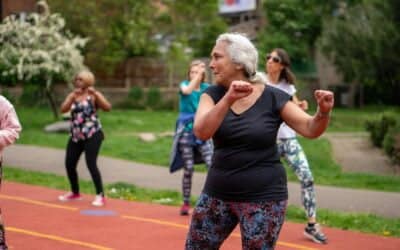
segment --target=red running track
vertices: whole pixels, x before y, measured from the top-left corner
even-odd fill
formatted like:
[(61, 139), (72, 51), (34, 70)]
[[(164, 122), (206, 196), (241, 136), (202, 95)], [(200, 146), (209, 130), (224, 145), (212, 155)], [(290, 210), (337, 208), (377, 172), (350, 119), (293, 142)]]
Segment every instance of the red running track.
[[(56, 199), (62, 192), (58, 190), (36, 186), (14, 183), (5, 181), (2, 185), (0, 196), (1, 206), (6, 227), (6, 236), (10, 250), (75, 250), (92, 249), (103, 250), (118, 249), (122, 250), (157, 249), (169, 250), (184, 249), (184, 244), (190, 218), (179, 216), (177, 207), (126, 201), (115, 199), (108, 199), (105, 207), (95, 208), (90, 205), (93, 196), (84, 195), (84, 200), (65, 203), (60, 202)], [(302, 234), (304, 224), (285, 222), (276, 249), (281, 250), (313, 250), (317, 249), (332, 250), (354, 250), (361, 249), (400, 250), (400, 238), (385, 237), (324, 227), (324, 230), (329, 238), (329, 243), (325, 245), (316, 244), (304, 238)], [(241, 250), (240, 232), (236, 230), (223, 245), (221, 249), (228, 250)]]

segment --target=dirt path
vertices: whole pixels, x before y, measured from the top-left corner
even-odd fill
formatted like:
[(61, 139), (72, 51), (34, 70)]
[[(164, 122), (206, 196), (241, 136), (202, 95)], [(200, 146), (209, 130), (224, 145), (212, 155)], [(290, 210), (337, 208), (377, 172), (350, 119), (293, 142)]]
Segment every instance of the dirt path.
[(390, 163), (390, 160), (383, 151), (373, 146), (369, 139), (368, 133), (327, 133), (324, 135), (331, 143), (334, 157), (338, 164), (342, 166), (343, 171), (352, 172), (362, 172), (383, 175), (395, 175), (400, 176), (400, 167)]

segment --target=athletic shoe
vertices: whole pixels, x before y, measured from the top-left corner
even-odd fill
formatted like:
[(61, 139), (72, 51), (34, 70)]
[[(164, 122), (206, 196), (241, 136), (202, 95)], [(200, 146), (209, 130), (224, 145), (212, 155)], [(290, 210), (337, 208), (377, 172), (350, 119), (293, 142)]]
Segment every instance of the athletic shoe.
[(319, 224), (315, 224), (315, 225), (310, 227), (310, 226), (307, 225), (305, 228), (304, 235), (308, 238), (312, 240), (317, 243), (324, 244), (328, 243), (327, 242), (327, 238), (322, 231), (320, 226)]
[(94, 201), (93, 199), (92, 205), (95, 206), (100, 207), (105, 205), (105, 197), (102, 195), (96, 195)]
[(189, 215), (190, 205), (188, 203), (184, 203), (181, 207), (180, 211), (180, 215)]
[(82, 198), (80, 194), (75, 194), (71, 192), (69, 192), (63, 195), (61, 195), (57, 198), (61, 201), (66, 201), (81, 200)]

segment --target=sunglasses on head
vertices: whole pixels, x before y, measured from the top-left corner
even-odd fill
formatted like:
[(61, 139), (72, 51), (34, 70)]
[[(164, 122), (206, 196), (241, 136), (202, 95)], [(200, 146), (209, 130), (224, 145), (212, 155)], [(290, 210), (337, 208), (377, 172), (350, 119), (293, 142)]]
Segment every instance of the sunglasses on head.
[(271, 58), (273, 62), (277, 63), (281, 63), (282, 60), (280, 60), (282, 59), (276, 56), (272, 56), (269, 54), (267, 54), (266, 59), (266, 61), (269, 61)]

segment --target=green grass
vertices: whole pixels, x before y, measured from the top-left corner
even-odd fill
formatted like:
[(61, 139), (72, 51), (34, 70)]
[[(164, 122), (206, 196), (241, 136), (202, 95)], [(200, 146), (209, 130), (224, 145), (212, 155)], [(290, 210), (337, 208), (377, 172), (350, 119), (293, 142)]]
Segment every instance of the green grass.
[(329, 125), (328, 132), (358, 132), (365, 131), (365, 122), (368, 120), (378, 118), (383, 112), (390, 111), (398, 113), (400, 115), (400, 107), (390, 107), (372, 106), (370, 107), (366, 107), (362, 109), (335, 108), (332, 113), (331, 120)]
[[(177, 113), (168, 111), (155, 111), (151, 112), (135, 110), (114, 110), (108, 113), (100, 113), (100, 118), (102, 122), (106, 138), (102, 146), (101, 154), (123, 159), (167, 167), (169, 162), (169, 158), (172, 142), (172, 136), (160, 136), (160, 132), (173, 132)], [(340, 167), (332, 158), (332, 150), (329, 142), (323, 138), (311, 140), (298, 137), (306, 153), (311, 166), (316, 184), (383, 191), (400, 192), (400, 176), (379, 176), (361, 173), (343, 173)], [(68, 134), (50, 134), (43, 131), (44, 126), (54, 121), (50, 110), (23, 107), (16, 109), (24, 128), (18, 143), (38, 145), (65, 149)], [(349, 109), (335, 109), (332, 118), (332, 122), (328, 130), (332, 132), (357, 132), (364, 131), (364, 121), (376, 117), (384, 111), (393, 110), (400, 113), (400, 108), (392, 108), (372, 107), (361, 110)], [(140, 132), (155, 132), (158, 136), (156, 141), (150, 142), (143, 142), (136, 135)], [(287, 171), (290, 181), (297, 181), (292, 171)], [(205, 171), (204, 166), (196, 167), (196, 171)]]
[[(327, 226), (348, 230), (387, 236), (400, 237), (400, 219), (389, 219), (373, 215), (363, 214), (357, 214), (333, 212), (323, 209), (318, 209), (319, 222)], [(107, 196), (113, 198), (122, 199), (132, 201), (149, 202), (153, 203), (177, 206), (181, 203), (182, 198), (180, 192), (165, 190), (152, 190), (137, 187), (134, 185), (123, 183), (107, 184), (104, 188)], [(5, 167), (4, 172), (4, 176), (5, 180), (10, 181), (34, 185), (38, 185), (60, 190), (69, 190), (67, 178), (52, 174), (33, 171), (23, 170), (11, 167)], [(304, 210), (292, 205), (288, 207), (286, 218), (290, 221), (304, 223), (305, 219)], [(94, 194), (94, 189), (91, 181), (80, 180), (80, 186), (82, 193), (90, 194)], [(197, 197), (192, 197), (192, 203), (193, 205)]]

